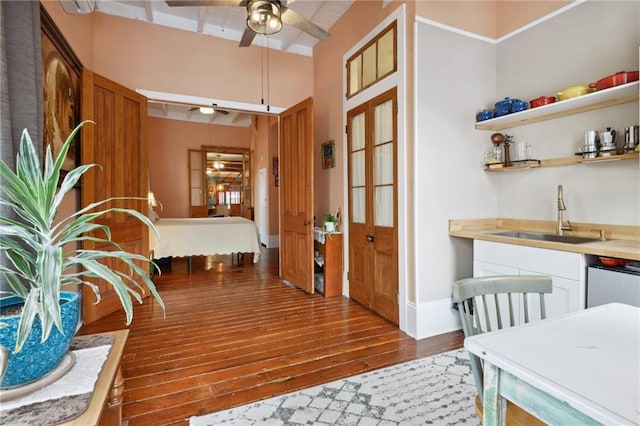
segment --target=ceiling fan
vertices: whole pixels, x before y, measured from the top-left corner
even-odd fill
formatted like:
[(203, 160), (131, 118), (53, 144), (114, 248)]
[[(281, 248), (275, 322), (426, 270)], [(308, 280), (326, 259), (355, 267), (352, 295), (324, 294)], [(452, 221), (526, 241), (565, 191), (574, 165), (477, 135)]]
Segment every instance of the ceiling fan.
[(250, 46), (257, 34), (269, 35), (279, 32), (282, 28), (283, 22), (311, 35), (320, 40), (326, 40), (331, 36), (328, 32), (288, 7), (296, 0), (167, 0), (166, 3), (171, 7), (208, 6), (236, 6), (245, 7), (247, 11), (247, 25), (240, 41), (240, 47), (245, 47)]

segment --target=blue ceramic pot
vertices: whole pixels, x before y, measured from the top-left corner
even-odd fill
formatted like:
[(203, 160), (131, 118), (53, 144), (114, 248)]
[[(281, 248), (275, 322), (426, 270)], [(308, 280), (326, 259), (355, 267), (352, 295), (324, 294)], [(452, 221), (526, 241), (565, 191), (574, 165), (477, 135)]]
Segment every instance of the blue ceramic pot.
[(510, 108), (496, 108), (493, 113), (494, 117), (499, 117), (505, 115), (512, 113), (511, 112)]
[[(40, 342), (42, 331), (39, 316), (35, 320), (30, 334), (19, 353), (14, 354), (17, 332), (20, 316), (18, 315), (0, 318), (0, 322), (7, 324), (8, 326), (0, 330), (0, 344), (9, 350), (9, 356), (7, 368), (0, 384), (0, 388), (11, 388), (20, 386), (37, 380), (53, 370), (60, 362), (68, 350), (75, 334), (79, 313), (79, 295), (74, 292), (60, 292), (62, 324), (64, 331), (64, 335), (54, 326), (49, 337), (44, 343)], [(22, 303), (22, 299), (12, 296), (0, 299), (0, 306), (4, 307)]]
[(514, 101), (511, 107), (511, 111), (514, 112), (518, 112), (523, 111), (528, 109), (528, 104), (527, 102), (519, 101), (519, 100), (515, 102)]
[(476, 114), (476, 121), (478, 122), (487, 120), (492, 118), (493, 116), (493, 114), (489, 111), (485, 109)]

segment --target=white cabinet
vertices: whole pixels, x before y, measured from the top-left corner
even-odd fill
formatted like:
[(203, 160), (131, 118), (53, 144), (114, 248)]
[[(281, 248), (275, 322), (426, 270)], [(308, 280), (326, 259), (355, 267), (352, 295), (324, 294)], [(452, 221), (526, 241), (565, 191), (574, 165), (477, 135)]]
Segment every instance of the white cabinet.
[[(545, 295), (545, 302), (547, 313), (547, 318), (553, 318), (569, 312), (579, 311), (585, 307), (585, 282), (586, 266), (583, 254), (509, 244), (478, 240), (474, 240), (474, 276), (507, 275), (546, 275), (552, 277), (553, 285), (552, 295)], [(530, 307), (536, 316), (539, 304), (536, 300), (530, 300)]]

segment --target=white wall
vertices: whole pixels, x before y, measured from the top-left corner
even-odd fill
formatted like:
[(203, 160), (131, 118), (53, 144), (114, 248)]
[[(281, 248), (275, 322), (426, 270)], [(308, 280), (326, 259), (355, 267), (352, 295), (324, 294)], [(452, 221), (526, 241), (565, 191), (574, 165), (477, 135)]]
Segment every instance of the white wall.
[[(416, 24), (416, 89), (415, 168), (416, 266), (416, 314), (415, 337), (442, 332), (442, 324), (433, 324), (438, 319), (431, 314), (440, 310), (450, 312), (451, 283), (457, 279), (469, 276), (472, 271), (472, 242), (448, 237), (448, 219), (455, 218), (495, 217), (497, 212), (497, 195), (494, 175), (483, 172), (482, 159), (485, 148), (484, 135), (474, 129), (475, 115), (481, 106), (495, 98), (495, 45), (491, 42), (451, 32), (418, 20)], [(428, 301), (444, 301), (436, 306), (428, 305)]]
[[(450, 301), (452, 281), (472, 275), (472, 249), (470, 241), (448, 237), (448, 219), (502, 217), (554, 220), (556, 213), (556, 186), (563, 183), (568, 219), (577, 222), (640, 225), (640, 169), (637, 161), (630, 161), (496, 173), (483, 172), (482, 153), (491, 146), (490, 136), (493, 132), (474, 130), (475, 113), (506, 96), (530, 100), (543, 95), (552, 95), (569, 85), (590, 83), (618, 71), (638, 70), (638, 47), (640, 43), (640, 2), (589, 2), (578, 5), (553, 18), (497, 42), (458, 32), (421, 19), (416, 24), (416, 123), (415, 127), (416, 237), (416, 302), (409, 316), (414, 322), (409, 328), (410, 335), (421, 338), (459, 328)], [(583, 132), (590, 129), (604, 130), (608, 125), (622, 132), (625, 127), (639, 122), (638, 102), (623, 105), (512, 129), (504, 132), (515, 136), (515, 141), (527, 141), (533, 146), (533, 156), (543, 158), (570, 157), (581, 144)]]
[[(588, 1), (497, 44), (496, 90), (497, 98), (510, 97), (528, 100), (544, 95), (550, 96), (570, 85), (589, 83), (619, 71), (638, 70), (638, 47), (640, 43), (640, 2), (614, 1)], [(637, 161), (623, 161), (565, 167), (559, 167), (498, 174), (498, 216), (503, 217), (555, 220), (556, 214), (556, 186), (563, 183), (567, 208), (566, 217), (572, 221), (640, 226), (640, 169)], [(639, 123), (638, 101), (618, 106), (507, 130), (518, 141), (531, 143), (535, 158), (571, 157), (582, 144), (584, 131), (592, 129), (602, 131), (608, 126), (617, 130), (622, 139), (625, 127)], [(486, 134), (486, 141), (492, 132), (480, 132)]]

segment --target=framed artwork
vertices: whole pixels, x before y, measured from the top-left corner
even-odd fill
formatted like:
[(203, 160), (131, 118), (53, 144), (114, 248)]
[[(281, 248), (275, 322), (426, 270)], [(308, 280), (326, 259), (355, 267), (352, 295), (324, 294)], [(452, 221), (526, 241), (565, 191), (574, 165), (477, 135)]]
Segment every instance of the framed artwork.
[[(46, 146), (51, 145), (52, 153), (55, 159), (61, 147), (76, 125), (80, 123), (80, 84), (82, 65), (68, 43), (44, 8), (41, 5), (41, 33), (44, 101), (43, 155), (46, 151)], [(63, 173), (71, 170), (79, 164), (79, 132), (68, 152), (62, 168)]]
[(326, 169), (335, 167), (335, 144), (334, 140), (331, 140), (322, 144), (321, 149), (321, 153), (322, 169)]

